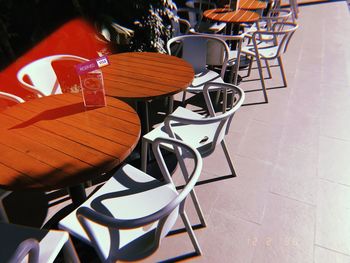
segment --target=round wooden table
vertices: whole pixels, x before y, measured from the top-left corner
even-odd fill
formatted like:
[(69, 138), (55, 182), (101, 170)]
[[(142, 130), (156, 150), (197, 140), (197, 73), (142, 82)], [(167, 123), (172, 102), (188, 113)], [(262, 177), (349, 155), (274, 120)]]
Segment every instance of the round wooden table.
[(119, 164), (130, 154), (137, 144), (140, 136), (140, 121), (136, 112), (126, 103), (113, 98), (107, 98), (107, 107), (88, 109), (84, 107), (81, 94), (63, 94), (37, 99), (16, 105), (0, 112), (0, 149), (1, 153), (0, 164), (0, 188), (14, 191), (28, 189), (48, 190), (69, 187), (73, 202), (80, 203), (85, 196), (75, 196), (76, 191), (81, 194), (81, 188), (80, 184), (110, 170)]
[[(148, 109), (147, 101), (162, 97), (166, 97), (175, 94), (184, 90), (192, 83), (194, 76), (194, 71), (191, 64), (180, 58), (164, 54), (149, 52), (128, 52), (109, 56), (110, 65), (106, 67), (102, 68), (105, 90), (107, 96), (112, 96), (117, 98), (137, 100), (138, 104), (138, 110), (142, 123), (142, 134), (149, 132)], [(173, 108), (172, 105), (168, 108)], [(172, 103), (172, 99), (169, 101)]]
[(217, 8), (215, 9), (211, 9), (204, 11), (203, 16), (206, 18), (214, 21), (223, 22), (235, 24), (246, 23), (256, 22), (260, 17), (258, 13), (241, 9), (234, 11), (229, 10), (231, 9), (223, 8)]
[(194, 71), (191, 65), (184, 60), (176, 57), (164, 54), (149, 52), (129, 52), (127, 53), (122, 53), (109, 56), (110, 65), (106, 67), (102, 68), (105, 89), (107, 95), (119, 98), (149, 100), (154, 98), (172, 95), (184, 90), (190, 85), (194, 77)]

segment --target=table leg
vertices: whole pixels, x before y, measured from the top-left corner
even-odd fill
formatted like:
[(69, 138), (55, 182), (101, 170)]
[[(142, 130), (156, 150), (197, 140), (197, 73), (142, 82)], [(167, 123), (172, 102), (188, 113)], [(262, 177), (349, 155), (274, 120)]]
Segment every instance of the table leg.
[(74, 205), (77, 206), (84, 202), (86, 199), (86, 194), (84, 184), (80, 184), (78, 185), (72, 186), (68, 188), (68, 192), (71, 198)]
[(137, 104), (137, 111), (141, 121), (141, 137), (145, 134), (149, 132), (149, 116), (148, 101), (138, 101)]

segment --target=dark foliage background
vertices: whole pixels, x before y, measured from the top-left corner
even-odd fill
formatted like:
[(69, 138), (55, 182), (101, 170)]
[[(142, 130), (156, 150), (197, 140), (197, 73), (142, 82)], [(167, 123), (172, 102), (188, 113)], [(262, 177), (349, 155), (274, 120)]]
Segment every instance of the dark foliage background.
[(76, 17), (83, 17), (89, 21), (98, 28), (105, 24), (115, 22), (134, 31), (134, 36), (128, 42), (128, 46), (123, 43), (113, 43), (122, 46), (119, 50), (136, 51), (149, 51), (164, 52), (164, 45), (171, 35), (170, 21), (173, 16), (171, 10), (175, 8), (172, 0), (63, 0), (59, 1), (55, 0), (0, 0), (0, 67), (3, 68), (36, 44), (64, 23)]

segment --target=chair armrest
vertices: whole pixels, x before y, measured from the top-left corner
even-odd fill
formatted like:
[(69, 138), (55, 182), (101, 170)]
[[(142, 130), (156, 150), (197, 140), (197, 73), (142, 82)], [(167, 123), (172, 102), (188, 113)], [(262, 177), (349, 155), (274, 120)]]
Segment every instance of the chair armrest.
[(39, 243), (36, 239), (30, 238), (21, 242), (15, 251), (13, 256), (11, 258), (8, 263), (15, 263), (22, 262), (23, 259), (28, 255), (29, 255), (29, 263), (35, 263), (39, 262)]
[(178, 19), (180, 26), (180, 32), (181, 30), (181, 25), (184, 25), (185, 29), (184, 34), (188, 34), (191, 28), (191, 25), (188, 20), (180, 18), (178, 18)]

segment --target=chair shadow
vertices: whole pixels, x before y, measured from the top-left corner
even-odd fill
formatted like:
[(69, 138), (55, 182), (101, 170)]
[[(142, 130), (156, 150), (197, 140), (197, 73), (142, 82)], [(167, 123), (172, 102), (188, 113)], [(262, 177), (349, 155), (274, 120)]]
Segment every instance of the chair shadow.
[[(120, 172), (124, 173), (113, 178), (119, 183), (125, 187), (125, 189), (117, 192), (113, 192), (104, 194), (94, 199), (91, 203), (91, 208), (96, 211), (108, 216), (114, 217), (107, 207), (103, 205), (103, 201), (110, 199), (131, 195), (144, 192), (155, 188), (163, 184), (157, 180), (146, 182), (141, 182), (135, 181), (122, 171)], [(155, 235), (155, 230), (153, 229), (138, 238), (134, 240), (130, 243), (118, 249), (118, 245), (117, 247), (110, 248), (110, 255), (114, 254), (118, 256), (119, 259), (128, 261), (133, 260), (140, 260), (154, 253), (157, 247), (158, 246), (151, 247), (137, 255), (130, 253), (132, 251), (136, 248), (138, 244), (142, 244), (143, 241), (148, 239), (152, 240), (152, 236)], [(110, 244), (119, 244), (120, 240), (120, 236), (119, 231), (109, 231), (110, 235)], [(189, 257), (189, 255), (183, 255), (175, 258), (185, 258)], [(174, 262), (173, 259), (168, 259), (171, 261), (164, 261), (167, 262)], [(117, 250), (119, 254), (115, 254), (115, 250)], [(193, 253), (189, 254), (192, 258)], [(112, 248), (114, 251), (112, 254)]]
[(191, 252), (191, 253), (184, 254), (180, 256), (174, 257), (173, 258), (161, 261), (158, 262), (162, 263), (167, 263), (178, 262), (188, 260), (192, 258), (200, 256), (195, 252)]
[(16, 224), (28, 226), (32, 227), (41, 228), (44, 221), (47, 215), (48, 209), (48, 200), (44, 192), (38, 191), (16, 191), (8, 195), (3, 201), (6, 213), (10, 222)]

